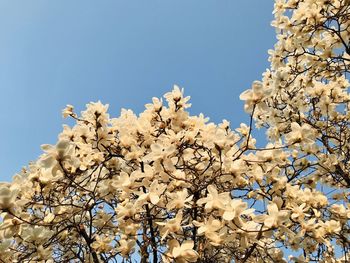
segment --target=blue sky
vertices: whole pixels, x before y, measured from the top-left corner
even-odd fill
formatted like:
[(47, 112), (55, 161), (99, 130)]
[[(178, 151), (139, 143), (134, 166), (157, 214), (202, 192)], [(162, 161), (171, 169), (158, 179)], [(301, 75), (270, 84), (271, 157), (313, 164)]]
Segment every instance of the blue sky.
[(255, 79), (260, 79), (263, 72), (268, 66), (267, 51), (275, 42), (274, 30), (270, 25), (273, 1), (250, 0), (246, 1), (220, 0), (149, 0), (145, 1), (119, 0), (90, 1), (84, 0), (64, 1), (30, 0), (24, 1), (0, 0), (0, 89), (1, 93), (0, 114), (1, 129), (0, 166), (0, 181), (9, 181), (14, 174), (41, 154), (40, 145), (46, 143), (54, 144), (65, 120), (61, 116), (61, 110), (68, 104), (73, 104), (79, 112), (88, 102), (100, 100), (110, 104), (110, 114), (115, 117), (119, 115), (121, 108), (130, 108), (139, 113), (153, 96), (160, 97), (175, 84), (185, 88), (185, 93), (191, 96), (191, 114), (203, 113), (216, 123), (228, 118), (233, 127), (249, 120), (238, 97), (243, 90), (248, 88)]

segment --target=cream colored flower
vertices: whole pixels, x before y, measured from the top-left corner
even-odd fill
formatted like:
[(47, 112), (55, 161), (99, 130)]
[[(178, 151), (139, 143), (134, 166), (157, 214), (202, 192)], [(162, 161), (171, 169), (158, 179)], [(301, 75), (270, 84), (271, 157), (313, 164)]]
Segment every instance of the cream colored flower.
[(254, 220), (255, 222), (264, 223), (264, 226), (267, 228), (277, 227), (287, 221), (289, 217), (289, 211), (285, 210), (279, 210), (279, 209), (276, 203), (271, 203), (267, 205), (267, 209), (268, 213), (267, 215), (261, 215), (255, 216)]
[(1, 185), (0, 186), (0, 210), (4, 210), (11, 209), (14, 207), (17, 196), (17, 195), (19, 191), (18, 189), (11, 189), (11, 187), (7, 185), (3, 184)]
[(74, 108), (73, 106), (68, 104), (65, 109), (62, 110), (62, 115), (65, 119), (66, 118), (71, 115), (73, 114)]
[(170, 255), (175, 261), (177, 263), (196, 262), (199, 256), (197, 252), (194, 249), (193, 251), (194, 243), (192, 240), (188, 240), (184, 241), (180, 246), (180, 244), (177, 240), (173, 239), (169, 242), (169, 250), (171, 251)]
[(224, 210), (225, 208), (225, 202), (226, 204), (229, 200), (229, 196), (228, 193), (220, 193), (220, 195), (214, 185), (209, 185), (207, 188), (208, 193), (207, 197), (199, 199), (197, 202), (198, 206), (199, 205), (205, 204), (205, 209), (206, 211), (210, 211), (214, 209), (220, 209)]
[(175, 218), (171, 219), (166, 222), (158, 222), (155, 224), (162, 226), (161, 229), (161, 238), (162, 240), (166, 238), (169, 233), (175, 233), (183, 229), (181, 224), (183, 216), (182, 212), (181, 211), (176, 214)]
[(224, 236), (220, 233), (219, 234), (220, 229), (224, 226), (224, 223), (219, 220), (214, 218), (210, 216), (208, 220), (203, 222), (193, 221), (193, 223), (197, 228), (198, 226), (198, 235), (202, 235), (204, 234), (211, 242), (214, 246), (220, 245), (224, 240)]

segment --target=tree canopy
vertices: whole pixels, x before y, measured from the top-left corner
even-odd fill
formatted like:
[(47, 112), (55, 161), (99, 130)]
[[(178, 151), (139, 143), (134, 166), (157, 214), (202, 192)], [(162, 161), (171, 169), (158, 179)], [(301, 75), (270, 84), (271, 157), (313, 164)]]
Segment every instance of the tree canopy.
[[(240, 98), (245, 101), (245, 110), (250, 116), (250, 122), (233, 129), (226, 120), (219, 124), (210, 123), (204, 115), (191, 116), (187, 110), (190, 106), (189, 99), (177, 85), (162, 98), (155, 98), (138, 117), (130, 110), (122, 110), (120, 117), (112, 119), (107, 112), (108, 106), (98, 102), (88, 104), (86, 110), (78, 115), (70, 104), (63, 111), (63, 116), (73, 118), (76, 122), (73, 128), (65, 125), (56, 145), (42, 145), (43, 154), (14, 177), (11, 183), (0, 183), (0, 208), (2, 220), (0, 227), (0, 262), (235, 262), (239, 263), (268, 262), (319, 262), (345, 263), (350, 261), (350, 204), (350, 113), (348, 106), (350, 100), (348, 74), (350, 67), (350, 0), (276, 0), (272, 25), (277, 29), (277, 43), (270, 53), (271, 67), (264, 73), (261, 81), (255, 81), (250, 89), (242, 93)], [(256, 128), (267, 131), (266, 147), (257, 147), (251, 131)]]

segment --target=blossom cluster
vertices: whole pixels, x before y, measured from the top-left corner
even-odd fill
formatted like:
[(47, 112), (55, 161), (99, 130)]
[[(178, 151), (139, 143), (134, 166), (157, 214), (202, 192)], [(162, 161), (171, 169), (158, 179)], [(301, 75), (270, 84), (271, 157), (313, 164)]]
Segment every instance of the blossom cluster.
[[(168, 105), (156, 97), (138, 117), (131, 110), (122, 110), (120, 118), (110, 118), (107, 105), (91, 102), (79, 117), (70, 105), (63, 112), (64, 116), (69, 115), (77, 121), (74, 127), (65, 126), (56, 145), (43, 145), (43, 155), (15, 177), (12, 183), (3, 183), (0, 187), (0, 205), (3, 221), (0, 227), (0, 260), (7, 262), (106, 262), (139, 258), (145, 262), (193, 262), (208, 260), (223, 262), (285, 262), (285, 256), (280, 246), (290, 247), (296, 250), (302, 248), (309, 253), (318, 252), (320, 246), (324, 246), (323, 254), (325, 258), (334, 256), (332, 239), (340, 239), (350, 216), (350, 208), (341, 204), (349, 196), (344, 192), (338, 191), (332, 201), (312, 183), (299, 176), (307, 166), (298, 155), (278, 143), (270, 143), (263, 149), (257, 149), (251, 134), (251, 128), (244, 124), (232, 131), (227, 120), (216, 126), (203, 116), (191, 116), (186, 110), (190, 105), (182, 90), (175, 86), (174, 90), (164, 95)], [(298, 144), (311, 147), (315, 134), (302, 131), (303, 127), (294, 124), (287, 140), (294, 148)]]
[[(350, 187), (350, 153), (349, 149), (350, 127), (350, 120), (349, 103), (350, 99), (348, 74), (350, 69), (350, 2), (346, 0), (275, 0), (274, 13), (275, 18), (271, 24), (276, 28), (277, 42), (273, 49), (269, 51), (271, 66), (263, 75), (262, 81), (254, 83), (252, 88), (242, 94), (241, 99), (245, 101), (245, 110), (252, 114), (257, 126), (266, 128), (269, 141), (273, 143), (279, 143), (289, 152), (291, 164), (286, 173), (288, 182), (298, 180), (301, 188), (306, 187), (320, 190), (325, 193), (334, 193), (333, 197), (328, 194), (328, 202), (337, 207), (349, 207), (349, 197), (345, 195)], [(350, 247), (349, 224), (348, 220), (344, 219), (345, 223), (336, 239), (329, 239), (338, 245), (337, 250), (344, 262), (350, 261), (349, 252)], [(322, 253), (306, 253), (302, 257), (305, 262), (326, 260)], [(332, 226), (343, 221), (334, 216)], [(327, 262), (336, 262), (336, 256), (331, 256)], [(321, 229), (319, 233), (325, 232)]]
[[(177, 262), (302, 263), (306, 262), (345, 263), (350, 261), (350, 163), (350, 123), (348, 83), (346, 74), (349, 70), (350, 2), (346, 0), (276, 0), (273, 25), (277, 31), (277, 42), (270, 54), (271, 68), (264, 73), (262, 81), (255, 81), (250, 89), (242, 93), (240, 98), (245, 101), (245, 109), (250, 115), (249, 125), (243, 123), (237, 128), (232, 128), (226, 119), (219, 124), (211, 123), (204, 115), (192, 116), (188, 111), (190, 98), (184, 96), (183, 90), (176, 86), (162, 98), (154, 98), (138, 116), (130, 110), (123, 110), (118, 118), (109, 117), (108, 106), (100, 102), (90, 103), (81, 114), (76, 113), (72, 104), (66, 107), (61, 114), (75, 120), (75, 126), (64, 126), (55, 145), (42, 145), (43, 154), (14, 177), (12, 183), (0, 183), (0, 262), (95, 262)], [(267, 128), (267, 144), (258, 148), (253, 134), (254, 125)]]

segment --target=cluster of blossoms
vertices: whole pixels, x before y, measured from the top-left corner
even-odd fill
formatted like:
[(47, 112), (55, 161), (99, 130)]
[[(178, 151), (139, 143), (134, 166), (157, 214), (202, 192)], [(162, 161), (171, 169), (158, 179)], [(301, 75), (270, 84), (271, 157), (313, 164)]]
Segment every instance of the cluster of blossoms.
[[(269, 51), (271, 66), (263, 75), (263, 80), (241, 95), (241, 99), (245, 100), (245, 108), (247, 112), (251, 113), (258, 126), (266, 128), (269, 141), (273, 143), (280, 143), (290, 155), (289, 159), (291, 163), (285, 172), (288, 182), (298, 182), (301, 188), (319, 189), (324, 193), (334, 193), (328, 196), (328, 202), (334, 207), (325, 213), (319, 211), (313, 221), (312, 227), (326, 215), (333, 221), (330, 225), (340, 224), (339, 232), (336, 238), (327, 240), (337, 247), (332, 249), (337, 256), (330, 256), (327, 262), (337, 262), (336, 258), (340, 257), (343, 262), (350, 262), (350, 240), (349, 217), (344, 215), (335, 215), (334, 211), (345, 211), (349, 206), (350, 170), (350, 117), (349, 104), (350, 100), (348, 74), (350, 70), (350, 0), (276, 0), (274, 11), (275, 18), (272, 24), (276, 29), (277, 39), (274, 49)], [(325, 259), (324, 248), (315, 244), (313, 251), (307, 251), (305, 246), (298, 246), (304, 250), (301, 262), (318, 262)], [(325, 233), (325, 226), (319, 230), (317, 235)], [(331, 246), (324, 241), (329, 251)], [(304, 215), (309, 213), (304, 209)]]
[[(348, 104), (350, 97), (347, 91), (349, 84), (345, 75), (349, 70), (350, 2), (345, 0), (276, 0), (273, 25), (278, 29), (278, 41), (274, 50), (270, 52), (271, 69), (267, 70), (262, 81), (254, 82), (251, 89), (241, 94), (251, 118), (250, 125), (242, 124), (236, 129), (232, 129), (226, 120), (217, 126), (202, 115), (192, 117), (187, 110), (190, 106), (188, 97), (177, 87), (165, 95), (165, 101), (155, 98), (139, 116), (128, 110), (123, 110), (119, 118), (110, 118), (107, 105), (91, 102), (79, 116), (69, 104), (62, 115), (76, 120), (74, 127), (65, 126), (56, 145), (44, 145), (42, 156), (15, 176), (12, 183), (0, 183), (0, 262), (95, 262), (200, 262), (275, 263), (296, 262), (345, 263), (350, 261), (350, 192), (350, 132)], [(265, 147), (257, 148), (252, 132), (254, 122), (259, 127), (267, 128), (268, 141)]]
[[(227, 120), (216, 126), (203, 116), (190, 116), (186, 110), (190, 105), (180, 88), (176, 87), (164, 96), (168, 105), (163, 105), (162, 99), (153, 98), (153, 104), (146, 104), (146, 110), (137, 117), (131, 110), (122, 110), (120, 118), (110, 118), (107, 112), (108, 106), (99, 102), (87, 104), (87, 109), (78, 116), (69, 105), (63, 112), (63, 116), (70, 116), (77, 121), (74, 127), (65, 126), (56, 145), (42, 145), (45, 154), (15, 177), (12, 183), (3, 183), (0, 187), (0, 205), (3, 221), (0, 227), (0, 259), (4, 262), (105, 262), (131, 261), (138, 258), (143, 262), (232, 262), (287, 262), (282, 248), (303, 249), (306, 254), (319, 253), (326, 261), (335, 257), (332, 239), (341, 244), (347, 236), (350, 207), (342, 204), (349, 196), (345, 191), (337, 191), (331, 200), (318, 188), (314, 176), (303, 176), (311, 166), (297, 149), (301, 148), (310, 149), (317, 135), (298, 125), (293, 125), (287, 139), (291, 150), (280, 142), (270, 143), (263, 149), (257, 149), (249, 126), (242, 124), (236, 131), (231, 130)], [(337, 159), (326, 159), (333, 166)], [(300, 258), (295, 258), (295, 262), (302, 262)]]

